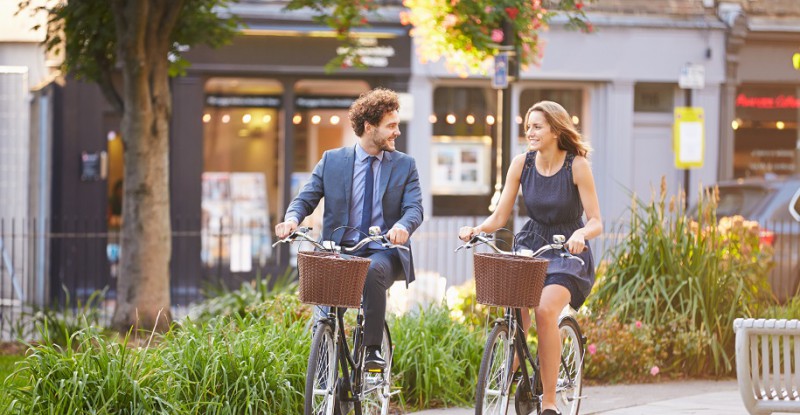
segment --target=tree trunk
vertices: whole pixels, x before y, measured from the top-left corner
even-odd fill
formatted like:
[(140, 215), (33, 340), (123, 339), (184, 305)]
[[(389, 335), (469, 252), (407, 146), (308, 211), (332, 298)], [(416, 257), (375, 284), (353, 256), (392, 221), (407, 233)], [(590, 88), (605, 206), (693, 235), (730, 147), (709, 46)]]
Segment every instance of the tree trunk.
[(112, 323), (116, 329), (124, 332), (133, 327), (137, 329), (163, 331), (167, 330), (171, 319), (170, 308), (170, 283), (169, 266), (171, 255), (171, 231), (169, 185), (169, 121), (171, 114), (171, 97), (168, 80), (168, 59), (170, 35), (184, 1), (164, 0), (114, 0), (112, 4), (119, 47), (118, 56), (122, 65), (124, 109), (121, 128), (124, 147), (124, 193), (120, 269), (117, 285), (117, 301)]

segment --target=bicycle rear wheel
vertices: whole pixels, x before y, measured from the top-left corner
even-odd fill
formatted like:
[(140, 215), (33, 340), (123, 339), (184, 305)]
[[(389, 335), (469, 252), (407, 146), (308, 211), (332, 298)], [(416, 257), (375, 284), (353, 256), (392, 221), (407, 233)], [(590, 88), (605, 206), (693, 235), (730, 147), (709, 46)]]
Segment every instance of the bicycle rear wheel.
[(513, 375), (511, 371), (514, 357), (514, 347), (509, 334), (508, 325), (499, 322), (491, 331), (486, 343), (479, 371), (476, 389), (476, 415), (505, 415), (508, 409)]
[(556, 389), (556, 398), (559, 411), (564, 415), (577, 415), (579, 412), (582, 384), (584, 349), (583, 338), (577, 321), (569, 316), (563, 316), (558, 324), (561, 336), (561, 362)]
[(393, 353), (390, 333), (387, 325), (385, 323), (381, 349), (386, 365), (382, 373), (370, 373), (362, 371), (361, 405), (363, 415), (388, 415), (391, 392), (391, 373)]
[(331, 415), (338, 414), (335, 389), (338, 371), (337, 364), (337, 347), (334, 341), (332, 325), (322, 322), (318, 322), (311, 344), (311, 349), (308, 362), (305, 392), (304, 415)]

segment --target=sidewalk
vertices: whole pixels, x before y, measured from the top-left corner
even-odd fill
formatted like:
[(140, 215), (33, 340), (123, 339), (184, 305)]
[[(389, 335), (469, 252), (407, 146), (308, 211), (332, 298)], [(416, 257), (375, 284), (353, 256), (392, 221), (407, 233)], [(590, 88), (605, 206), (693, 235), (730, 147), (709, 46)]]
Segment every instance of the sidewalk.
[[(602, 414), (611, 415), (664, 415), (671, 414), (722, 415), (748, 415), (742, 403), (736, 380), (714, 381), (691, 380), (685, 381), (648, 384), (601, 386), (590, 386), (584, 387), (583, 395), (585, 396), (581, 405), (580, 415)], [(427, 410), (411, 414), (415, 415), (474, 415), (474, 408), (451, 408), (449, 409)], [(514, 414), (513, 406), (508, 413)]]

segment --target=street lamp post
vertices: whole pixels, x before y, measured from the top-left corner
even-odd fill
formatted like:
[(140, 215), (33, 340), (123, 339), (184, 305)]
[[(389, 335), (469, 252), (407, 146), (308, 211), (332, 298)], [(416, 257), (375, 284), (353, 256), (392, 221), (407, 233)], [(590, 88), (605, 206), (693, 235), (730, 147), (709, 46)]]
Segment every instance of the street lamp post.
[[(488, 209), (493, 212), (498, 206), (503, 187), (505, 174), (509, 170), (513, 146), (513, 138), (512, 91), (511, 85), (518, 77), (519, 73), (518, 52), (513, 44), (516, 34), (510, 21), (505, 20), (503, 24), (503, 40), (499, 48), (501, 54), (495, 57), (495, 61), (492, 85), (497, 91), (496, 151), (495, 190)], [(509, 216), (506, 227), (513, 230), (514, 214)]]

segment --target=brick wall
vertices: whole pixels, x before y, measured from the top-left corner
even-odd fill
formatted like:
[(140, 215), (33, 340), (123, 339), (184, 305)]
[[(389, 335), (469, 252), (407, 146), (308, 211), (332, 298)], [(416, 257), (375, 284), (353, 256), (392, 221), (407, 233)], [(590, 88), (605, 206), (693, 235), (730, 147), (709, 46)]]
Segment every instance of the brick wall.
[(635, 14), (648, 15), (657, 14), (680, 15), (688, 16), (691, 15), (703, 15), (707, 10), (703, 8), (701, 0), (596, 0), (587, 6), (587, 10), (599, 12), (619, 14)]
[[(587, 10), (609, 13), (630, 14), (663, 14), (681, 16), (700, 15), (713, 12), (713, 9), (707, 9), (703, 7), (702, 0), (595, 0), (587, 5)], [(747, 14), (753, 16), (773, 16), (777, 17), (788, 16), (800, 16), (800, 0), (722, 0), (726, 3), (739, 3)]]

